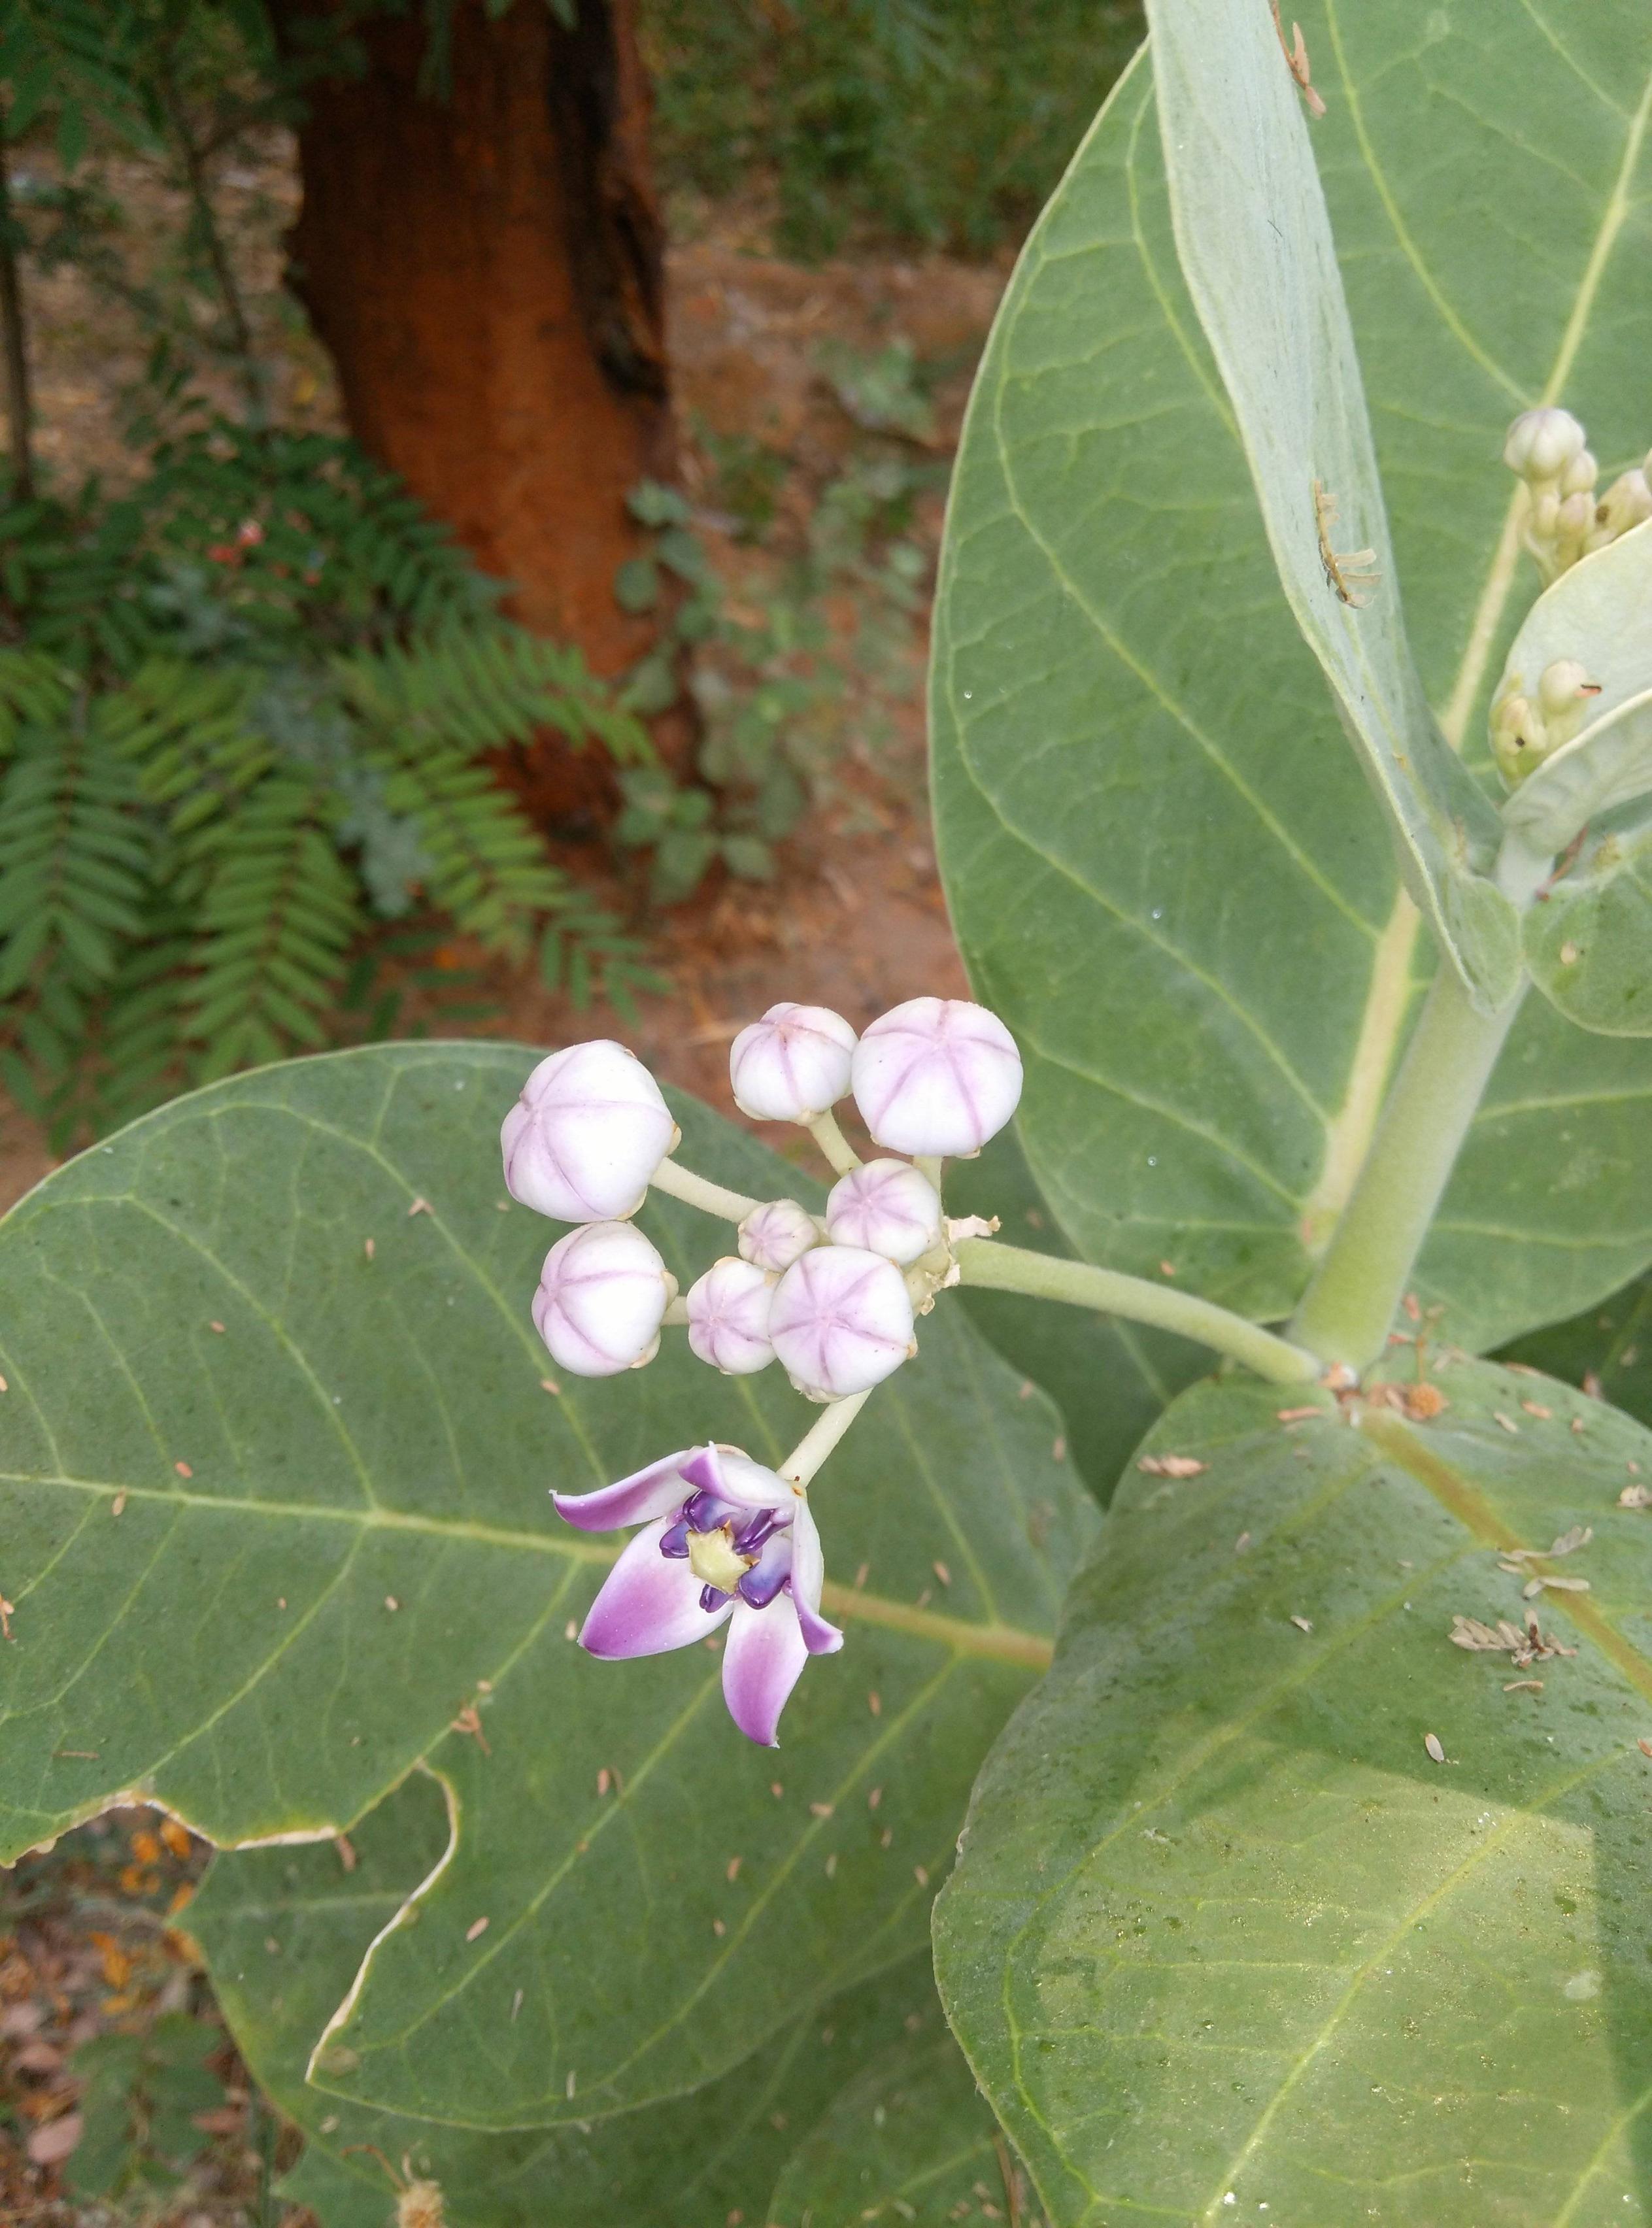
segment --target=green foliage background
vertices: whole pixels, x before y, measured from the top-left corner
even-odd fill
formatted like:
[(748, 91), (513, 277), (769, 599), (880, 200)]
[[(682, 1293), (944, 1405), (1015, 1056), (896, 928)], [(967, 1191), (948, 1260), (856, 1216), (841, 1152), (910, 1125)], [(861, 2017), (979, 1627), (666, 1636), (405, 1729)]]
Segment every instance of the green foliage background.
[(1022, 231), (1047, 195), (1102, 97), (1141, 35), (1140, 8), (1125, 0), (644, 0), (644, 22), (656, 91), (657, 157), (666, 183), (712, 197), (756, 186), (776, 196), (781, 251), (810, 256), (830, 253), (858, 237), (986, 252)]

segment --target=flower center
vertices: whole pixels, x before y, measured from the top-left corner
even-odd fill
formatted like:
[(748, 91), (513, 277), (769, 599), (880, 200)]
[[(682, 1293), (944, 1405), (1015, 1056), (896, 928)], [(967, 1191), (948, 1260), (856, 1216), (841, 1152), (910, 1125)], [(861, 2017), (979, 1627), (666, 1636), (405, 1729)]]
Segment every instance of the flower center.
[(688, 1561), (695, 1576), (727, 1596), (735, 1592), (740, 1580), (756, 1560), (755, 1556), (740, 1553), (734, 1545), (732, 1524), (727, 1523), (707, 1532), (688, 1531), (687, 1536)]

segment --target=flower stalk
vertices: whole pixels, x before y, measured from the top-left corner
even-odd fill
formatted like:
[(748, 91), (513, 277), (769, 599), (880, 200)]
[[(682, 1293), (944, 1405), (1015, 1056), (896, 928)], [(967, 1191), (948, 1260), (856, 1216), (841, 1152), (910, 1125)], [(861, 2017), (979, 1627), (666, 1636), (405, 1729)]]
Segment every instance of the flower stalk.
[(715, 1217), (739, 1224), (765, 1203), (729, 1189), (700, 1175), (669, 1157), (661, 1162), (649, 1179), (650, 1187)]
[(835, 1401), (826, 1407), (781, 1468), (779, 1475), (787, 1482), (802, 1489), (808, 1486), (849, 1428), (870, 1396), (870, 1389)]
[(1317, 1380), (1322, 1372), (1322, 1361), (1314, 1354), (1216, 1304), (1188, 1293), (1089, 1264), (1004, 1245), (991, 1239), (971, 1238), (960, 1240), (954, 1250), (963, 1284), (1048, 1298), (1169, 1329), (1235, 1358), (1271, 1383), (1299, 1384)]
[(841, 1176), (851, 1174), (861, 1165), (860, 1158), (844, 1136), (834, 1113), (828, 1109), (808, 1118), (804, 1124), (822, 1153), (836, 1173)]

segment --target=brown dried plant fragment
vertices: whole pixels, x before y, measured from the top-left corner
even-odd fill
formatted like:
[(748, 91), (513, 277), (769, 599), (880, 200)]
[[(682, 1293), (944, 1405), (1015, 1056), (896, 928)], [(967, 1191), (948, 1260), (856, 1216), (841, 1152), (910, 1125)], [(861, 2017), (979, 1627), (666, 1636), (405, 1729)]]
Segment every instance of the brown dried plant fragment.
[(1272, 18), (1282, 51), (1292, 77), (1303, 96), (1310, 115), (1316, 118), (1326, 113), (1325, 103), (1312, 85), (1309, 63), (1300, 23), (1291, 22), (1291, 40), (1287, 42), (1280, 14), (1279, 0), (1271, 0)]
[(1367, 547), (1338, 555), (1333, 549), (1330, 536), (1338, 508), (1338, 499), (1316, 478), (1312, 484), (1320, 556), (1327, 584), (1345, 605), (1362, 609), (1370, 598), (1355, 591), (1374, 587), (1380, 580), (1374, 548)]
[(1188, 1478), (1202, 1474), (1209, 1466), (1203, 1462), (1189, 1457), (1168, 1455), (1146, 1457), (1141, 1459), (1137, 1467), (1143, 1474), (1175, 1479)]

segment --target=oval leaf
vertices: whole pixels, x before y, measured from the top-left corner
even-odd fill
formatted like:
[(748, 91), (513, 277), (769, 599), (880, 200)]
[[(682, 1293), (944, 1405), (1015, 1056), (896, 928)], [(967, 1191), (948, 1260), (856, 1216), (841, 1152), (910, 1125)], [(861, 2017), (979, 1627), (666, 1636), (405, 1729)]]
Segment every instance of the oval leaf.
[[(922, 1354), (873, 1400), (815, 1489), (842, 1652), (811, 1667), (786, 1713), (780, 1757), (746, 1743), (727, 1719), (714, 1651), (599, 1664), (568, 1640), (620, 1546), (560, 1524), (546, 1489), (586, 1489), (708, 1437), (779, 1462), (816, 1412), (778, 1378), (720, 1379), (670, 1333), (660, 1360), (634, 1377), (555, 1382), (527, 1311), (552, 1226), (503, 1198), (496, 1128), (535, 1057), (519, 1047), (388, 1046), (262, 1071), (176, 1103), (54, 1175), (0, 1226), (0, 1516), (13, 1642), (0, 1649), (0, 1832), (10, 1853), (128, 1794), (164, 1803), (218, 1843), (334, 1834), (429, 1756), (456, 1791), (457, 1847), (404, 1928), (384, 1941), (325, 2075), (341, 2090), (485, 2126), (586, 2117), (702, 2082), (804, 2006), (904, 1956), (918, 1942), (983, 1747), (1043, 1661), (1066, 1568), (1092, 1512), (1056, 1445), (1060, 1424), (944, 1303), (922, 1326)], [(796, 1192), (797, 1173), (692, 1102), (677, 1103), (688, 1162), (749, 1192)], [(683, 1287), (727, 1245), (727, 1226), (664, 1200), (644, 1220)], [(455, 2021), (475, 2021), (486, 2051), (432, 2050)]]
[(1277, 1393), (1233, 1380), (1186, 1393), (1146, 1444), (1072, 1597), (1054, 1671), (1015, 1718), (983, 1772), (956, 1873), (937, 1908), (938, 1973), (951, 2020), (1060, 2227), (1139, 2214), (1194, 2224), (1274, 2217), (1333, 2228), (1361, 2223), (1652, 2220), (1652, 2189), (1636, 2122), (1652, 2080), (1652, 1989), (1643, 1921), (1652, 1876), (1652, 1516), (1618, 1503), (1633, 1475), (1652, 1477), (1652, 1434), (1552, 1380), (1460, 1359), (1344, 1418), (1329, 1399), (1307, 1420), (1280, 1418)]

